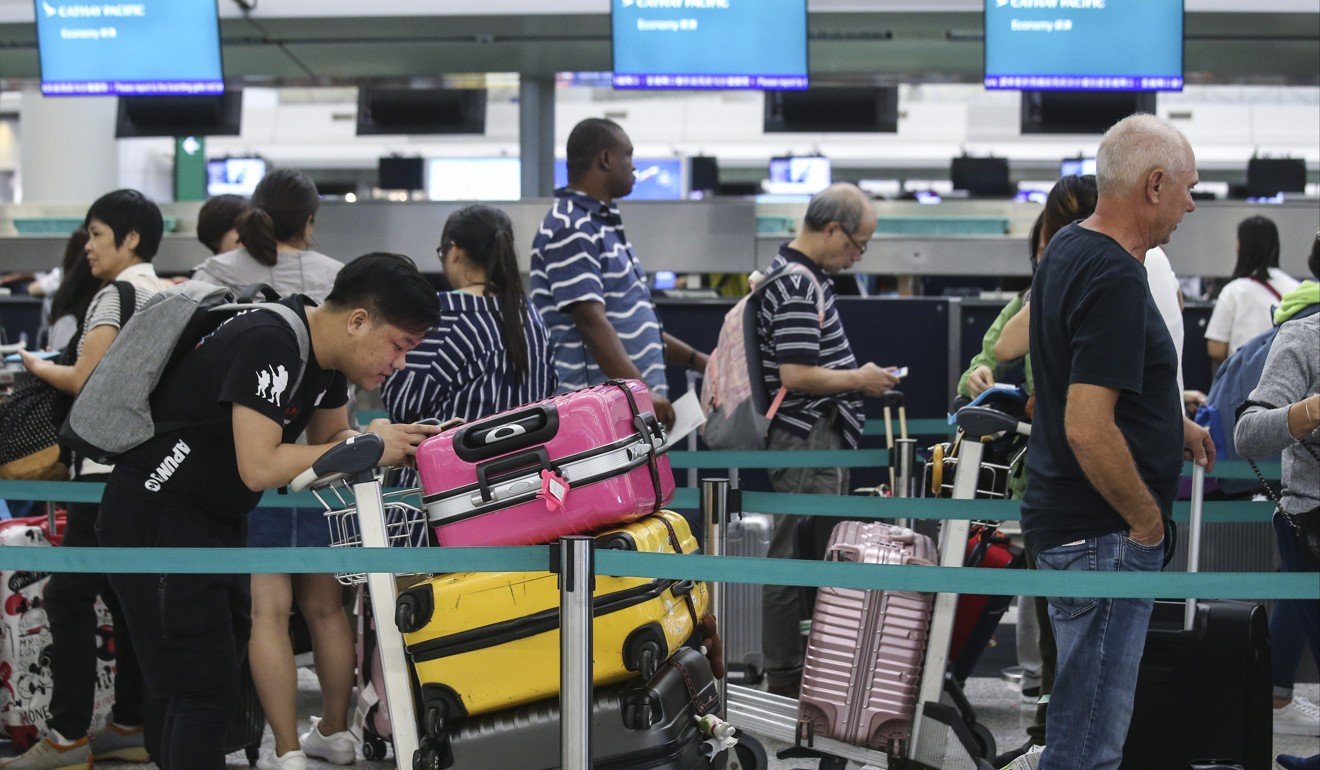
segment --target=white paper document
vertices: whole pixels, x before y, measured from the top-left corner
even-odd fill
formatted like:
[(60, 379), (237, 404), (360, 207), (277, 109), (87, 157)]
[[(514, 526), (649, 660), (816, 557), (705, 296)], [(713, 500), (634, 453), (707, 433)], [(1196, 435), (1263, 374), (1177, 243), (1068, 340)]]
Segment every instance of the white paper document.
[(695, 390), (689, 390), (686, 394), (672, 403), (675, 414), (675, 424), (668, 434), (666, 449), (675, 447), (693, 431), (705, 423), (705, 417)]

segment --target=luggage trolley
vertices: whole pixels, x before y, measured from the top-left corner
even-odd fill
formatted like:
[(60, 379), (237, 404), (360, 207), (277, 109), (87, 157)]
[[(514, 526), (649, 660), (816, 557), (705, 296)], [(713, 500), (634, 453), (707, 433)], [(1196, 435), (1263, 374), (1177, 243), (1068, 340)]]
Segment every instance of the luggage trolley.
[[(325, 506), (333, 546), (352, 547), (420, 546), (426, 544), (426, 520), (423, 511), (398, 499), (411, 491), (382, 494), (381, 484), (374, 471), (384, 451), (383, 441), (377, 435), (365, 433), (350, 438), (328, 451), (289, 485), (293, 491), (310, 490)], [(393, 748), (397, 770), (406, 770), (414, 766), (414, 756), (421, 747), (411, 687), (411, 675), (401, 636), (396, 633), (377, 633), (377, 641), (381, 657), (386, 702), (391, 716)], [(341, 573), (336, 576), (345, 585), (366, 585), (374, 608), (391, 608), (395, 606), (397, 595), (396, 575), (388, 573)]]
[[(796, 700), (733, 684), (727, 685), (728, 720), (739, 728), (796, 743), (780, 756), (819, 756), (821, 770), (841, 770), (853, 762), (871, 767), (954, 770), (994, 770), (986, 757), (994, 754), (994, 739), (975, 719), (971, 708), (947, 671), (958, 594), (942, 593), (936, 597), (912, 734), (903, 757), (891, 757), (885, 752), (814, 735), (804, 747), (803, 737), (797, 728), (798, 712)], [(975, 499), (982, 476), (983, 438), (1008, 431), (1029, 436), (1030, 426), (1008, 414), (988, 407), (972, 406), (960, 409), (955, 419), (965, 438), (950, 492), (955, 499)], [(707, 524), (707, 551), (715, 556), (724, 553), (728, 513), (728, 481), (707, 478), (702, 485), (703, 515)], [(971, 522), (957, 519), (944, 522), (939, 541), (940, 566), (962, 567)], [(721, 618), (722, 587), (716, 586), (714, 612)]]

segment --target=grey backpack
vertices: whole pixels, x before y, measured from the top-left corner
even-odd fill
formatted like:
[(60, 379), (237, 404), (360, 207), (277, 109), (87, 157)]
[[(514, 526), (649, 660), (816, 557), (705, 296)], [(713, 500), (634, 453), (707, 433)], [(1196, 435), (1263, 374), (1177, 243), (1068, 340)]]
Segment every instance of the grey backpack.
[(290, 393), (298, 392), (311, 348), (308, 329), (295, 310), (273, 301), (279, 297), (266, 285), (250, 286), (235, 299), (231, 290), (200, 281), (189, 281), (154, 294), (120, 331), (74, 401), (60, 433), (61, 442), (81, 456), (105, 463), (160, 434), (192, 425), (188, 422), (157, 423), (152, 415), (150, 399), (165, 372), (225, 320), (255, 309), (276, 313), (291, 327), (299, 349), (299, 367)]

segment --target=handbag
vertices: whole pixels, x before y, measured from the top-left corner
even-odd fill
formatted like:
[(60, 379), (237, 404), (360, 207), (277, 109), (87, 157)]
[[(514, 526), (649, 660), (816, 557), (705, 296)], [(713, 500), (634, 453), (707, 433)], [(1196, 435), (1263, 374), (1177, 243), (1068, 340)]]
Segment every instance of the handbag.
[(15, 388), (11, 397), (0, 406), (0, 479), (23, 480), (51, 480), (68, 478), (68, 469), (62, 460), (58, 437), (59, 429), (72, 403), (72, 398), (39, 379), (34, 377)]
[[(11, 396), (0, 407), (0, 479), (15, 480), (57, 480), (69, 478), (69, 471), (59, 441), (59, 433), (73, 404), (73, 397), (58, 390), (39, 378), (32, 377), (15, 388)], [(116, 281), (111, 284), (118, 292), (120, 304), (120, 329), (128, 322), (136, 307), (136, 296), (134, 286), (126, 281)], [(54, 362), (60, 365), (71, 366), (77, 362), (78, 347), (83, 331), (81, 326)]]
[[(1320, 506), (1300, 513), (1289, 513), (1282, 507), (1280, 498), (1276, 495), (1253, 460), (1246, 458), (1259, 480), (1266, 493), (1275, 504), (1279, 513), (1283, 515), (1292, 527), (1298, 539), (1313, 562), (1320, 563)], [(1298, 441), (1300, 445), (1319, 462), (1320, 456), (1312, 446), (1305, 441)]]

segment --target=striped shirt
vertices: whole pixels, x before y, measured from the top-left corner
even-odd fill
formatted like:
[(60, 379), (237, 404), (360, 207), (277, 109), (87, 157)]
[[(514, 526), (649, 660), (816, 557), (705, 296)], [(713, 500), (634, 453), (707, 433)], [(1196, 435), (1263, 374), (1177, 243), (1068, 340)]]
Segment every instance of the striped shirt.
[[(762, 294), (757, 329), (762, 358), (762, 371), (769, 393), (775, 394), (782, 385), (778, 370), (781, 364), (798, 364), (840, 370), (855, 369), (857, 364), (837, 311), (832, 279), (803, 253), (784, 245), (767, 270), (766, 276), (778, 271), (791, 261), (804, 265), (811, 270), (824, 294), (824, 320), (820, 318), (816, 286), (806, 276), (788, 276), (771, 283)], [(845, 441), (849, 447), (857, 447), (861, 435), (864, 417), (861, 395), (856, 391), (830, 396), (815, 396), (789, 390), (771, 425), (805, 438), (831, 407), (836, 407)]]
[[(529, 306), (524, 326), (529, 362), (528, 376), (521, 378), (508, 362), (498, 299), (459, 292), (440, 293), (441, 314), (438, 323), (418, 346), (406, 355), (405, 368), (389, 378), (382, 387), (382, 398), (392, 422), (409, 423), (430, 418), (475, 420), (552, 396), (557, 382), (551, 360), (547, 331), (538, 314)], [(401, 483), (411, 487), (413, 479), (406, 479)]]
[(587, 350), (570, 313), (570, 306), (583, 301), (603, 303), (607, 318), (629, 356), (654, 394), (667, 398), (662, 330), (643, 270), (627, 240), (618, 209), (579, 192), (565, 188), (556, 191), (556, 201), (534, 238), (531, 254), (531, 298), (547, 325), (553, 347), (561, 392), (601, 383), (608, 379)]

